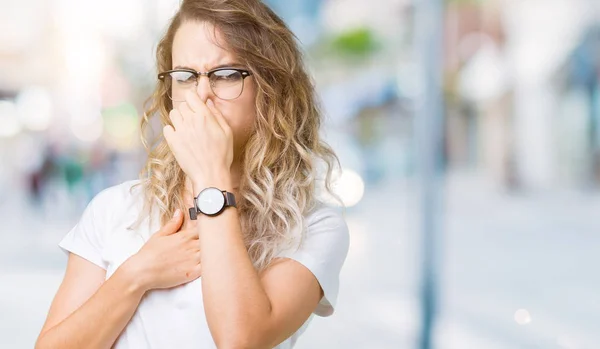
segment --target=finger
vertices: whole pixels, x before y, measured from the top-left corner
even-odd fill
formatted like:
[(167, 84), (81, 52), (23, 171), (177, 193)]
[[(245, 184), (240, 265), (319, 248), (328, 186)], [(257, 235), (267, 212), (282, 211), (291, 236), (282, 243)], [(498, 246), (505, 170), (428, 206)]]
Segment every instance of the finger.
[(190, 229), (182, 230), (183, 235), (184, 234), (187, 239), (193, 240), (197, 240), (199, 239), (199, 235), (198, 230), (194, 229), (196, 228), (192, 228)]
[(201, 264), (197, 264), (188, 272), (186, 274), (190, 281), (192, 281), (200, 277), (202, 273), (202, 266)]
[(196, 112), (190, 108), (189, 104), (186, 102), (182, 102), (178, 107), (179, 113), (180, 113), (182, 117), (182, 121), (190, 120), (191, 118), (196, 116)]
[(169, 125), (165, 125), (163, 128), (163, 135), (169, 146), (170, 149), (171, 147), (171, 140), (172, 140), (175, 133), (175, 130), (173, 126)]
[(178, 109), (172, 109), (169, 113), (169, 118), (175, 130), (181, 130), (182, 128), (183, 123), (183, 119), (181, 114)]
[(199, 117), (204, 118), (204, 121), (208, 121), (210, 122), (214, 120), (214, 117), (211, 111), (207, 106), (201, 99), (196, 91), (189, 91), (186, 95), (186, 103), (191, 110), (195, 111), (195, 114)]
[(161, 228), (157, 234), (164, 236), (173, 234), (174, 233), (178, 231), (181, 225), (183, 220), (183, 216), (181, 210), (177, 209), (175, 212), (173, 217)]
[(213, 101), (209, 99), (206, 104), (207, 108), (209, 109), (215, 120), (226, 134), (229, 135), (231, 130), (226, 120), (220, 111), (215, 106)]
[(199, 246), (197, 240), (196, 243), (191, 246), (188, 246), (186, 250), (190, 259), (198, 263), (200, 260), (201, 254)]
[[(182, 226), (182, 230), (185, 229), (189, 229), (192, 225), (193, 220), (191, 220), (189, 209), (188, 210), (184, 216), (184, 220)], [(192, 209), (192, 205), (188, 205), (190, 209)]]
[(201, 250), (199, 246), (199, 242), (195, 240), (193, 240), (187, 243), (185, 251), (192, 257), (190, 258), (196, 258), (200, 256), (200, 252)]
[(192, 220), (189, 213), (184, 216), (184, 222), (182, 228), (183, 229), (196, 229), (197, 225), (197, 220)]
[[(197, 274), (199, 277), (202, 269), (202, 265), (200, 260), (199, 258), (195, 260), (196, 264), (193, 269), (196, 274), (197, 272)], [(199, 257), (199, 253), (197, 256)]]
[(195, 112), (196, 113), (203, 113), (207, 111), (208, 111), (205, 104), (201, 99), (196, 90), (191, 90), (186, 93), (185, 100), (185, 102), (191, 110)]

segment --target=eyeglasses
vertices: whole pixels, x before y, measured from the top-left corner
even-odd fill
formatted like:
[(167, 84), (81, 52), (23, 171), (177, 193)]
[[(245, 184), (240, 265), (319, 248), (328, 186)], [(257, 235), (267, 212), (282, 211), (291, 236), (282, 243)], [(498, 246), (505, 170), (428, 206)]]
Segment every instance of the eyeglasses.
[(229, 68), (218, 68), (207, 72), (199, 72), (189, 69), (176, 69), (163, 72), (158, 74), (158, 79), (164, 82), (168, 95), (172, 101), (180, 102), (185, 100), (185, 95), (188, 90), (197, 87), (200, 76), (207, 76), (213, 93), (219, 98), (225, 100), (230, 100), (238, 98), (242, 94), (245, 78), (253, 74), (245, 69)]

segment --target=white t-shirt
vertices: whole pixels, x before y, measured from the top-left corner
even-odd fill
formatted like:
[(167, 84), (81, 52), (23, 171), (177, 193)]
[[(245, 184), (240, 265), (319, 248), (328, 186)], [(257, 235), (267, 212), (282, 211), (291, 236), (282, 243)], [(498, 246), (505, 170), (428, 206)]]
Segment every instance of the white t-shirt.
[[(134, 230), (127, 229), (136, 219), (143, 205), (142, 187), (137, 185), (130, 194), (130, 187), (140, 180), (132, 180), (108, 188), (96, 195), (85, 209), (79, 221), (58, 244), (66, 253), (71, 252), (80, 256), (106, 270), (107, 280), (123, 262), (141, 248), (150, 235), (160, 229), (156, 209), (150, 230), (148, 224), (148, 218)], [(198, 348), (209, 349), (216, 347), (209, 330), (204, 312), (200, 278), (173, 289), (150, 290), (142, 299), (134, 315), (113, 347), (117, 349), (171, 348), (186, 349)], [(306, 217), (306, 230), (301, 246), (278, 254), (278, 256), (294, 259), (309, 269), (316, 276), (325, 294), (313, 313), (324, 317), (333, 314), (339, 287), (339, 274), (349, 249), (349, 235), (346, 223), (338, 210), (321, 204)], [(279, 349), (291, 349), (311, 321), (312, 315), (296, 333), (275, 348)]]

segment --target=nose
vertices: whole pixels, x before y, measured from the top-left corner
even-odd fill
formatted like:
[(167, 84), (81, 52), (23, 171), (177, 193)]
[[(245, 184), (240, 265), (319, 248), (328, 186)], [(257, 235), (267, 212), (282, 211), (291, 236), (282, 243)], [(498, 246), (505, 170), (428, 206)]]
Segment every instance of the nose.
[(205, 75), (201, 75), (198, 79), (197, 89), (197, 93), (200, 97), (202, 101), (206, 103), (208, 99), (213, 97), (213, 93), (210, 84), (209, 78)]

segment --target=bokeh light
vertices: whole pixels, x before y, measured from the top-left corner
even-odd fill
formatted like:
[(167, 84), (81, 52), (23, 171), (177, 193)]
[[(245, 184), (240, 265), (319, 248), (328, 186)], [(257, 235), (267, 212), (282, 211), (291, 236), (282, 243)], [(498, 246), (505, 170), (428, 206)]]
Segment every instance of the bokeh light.
[(514, 317), (515, 321), (520, 325), (526, 325), (530, 323), (531, 323), (532, 319), (530, 314), (528, 310), (524, 309), (520, 309), (515, 312)]
[(14, 102), (0, 100), (0, 137), (11, 137), (17, 135), (21, 130), (21, 125), (18, 119), (18, 111), (16, 106)]
[(39, 87), (30, 87), (25, 89), (17, 96), (16, 103), (21, 124), (26, 128), (33, 131), (42, 131), (48, 128), (51, 124), (54, 112), (52, 98), (46, 89)]

